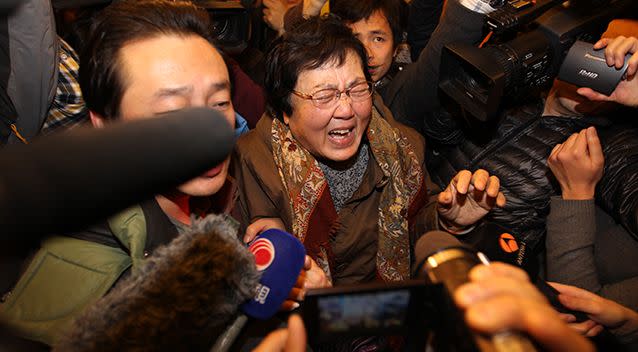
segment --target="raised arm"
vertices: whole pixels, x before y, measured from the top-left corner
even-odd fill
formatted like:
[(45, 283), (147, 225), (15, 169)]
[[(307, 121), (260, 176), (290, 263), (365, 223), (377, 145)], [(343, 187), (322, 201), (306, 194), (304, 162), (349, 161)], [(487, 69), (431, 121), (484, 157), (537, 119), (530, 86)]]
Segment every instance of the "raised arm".
[(445, 45), (453, 42), (476, 43), (481, 39), (484, 18), (483, 14), (471, 10), (466, 7), (458, 0), (448, 0), (445, 5), (442, 16), (426, 47), (422, 51), (417, 61), (413, 64), (408, 66), (391, 81), (383, 98), (386, 104), (392, 111), (396, 119), (407, 124), (422, 132), (429, 138), (444, 142), (458, 137), (459, 133), (453, 118), (440, 112), (440, 108), (438, 92), (439, 70), (442, 49)]

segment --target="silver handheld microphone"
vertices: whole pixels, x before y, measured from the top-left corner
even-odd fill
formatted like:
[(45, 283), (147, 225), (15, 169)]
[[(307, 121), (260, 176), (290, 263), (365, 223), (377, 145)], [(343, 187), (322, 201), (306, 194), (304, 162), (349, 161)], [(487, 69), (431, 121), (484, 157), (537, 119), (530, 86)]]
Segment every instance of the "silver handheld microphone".
[[(473, 266), (480, 264), (489, 264), (489, 261), (485, 255), (461, 244), (458, 240), (448, 233), (440, 231), (433, 231), (427, 233), (418, 240), (415, 249), (415, 253), (417, 266), (416, 275), (424, 278), (429, 282), (435, 284), (443, 284), (451, 294), (460, 286), (469, 281), (468, 275)], [(482, 352), (532, 352), (537, 350), (527, 336), (511, 331), (505, 331), (491, 336), (487, 336), (475, 333), (471, 333), (476, 349)]]

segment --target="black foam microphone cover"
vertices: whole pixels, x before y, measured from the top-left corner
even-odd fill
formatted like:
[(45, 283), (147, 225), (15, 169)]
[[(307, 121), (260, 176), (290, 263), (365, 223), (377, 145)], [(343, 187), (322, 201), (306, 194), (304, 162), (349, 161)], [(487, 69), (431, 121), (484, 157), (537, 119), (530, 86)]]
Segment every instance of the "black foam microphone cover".
[(102, 129), (82, 128), (55, 135), (41, 137), (28, 145), (13, 145), (0, 150), (0, 226), (4, 234), (0, 239), (3, 245), (9, 240), (32, 240), (43, 235), (78, 230), (133, 204), (176, 186), (202, 173), (220, 163), (228, 156), (234, 145), (234, 131), (221, 114), (213, 110), (204, 108), (192, 108), (169, 113), (164, 116), (116, 123)]
[(254, 257), (237, 237), (236, 228), (224, 216), (210, 215), (200, 221), (195, 221), (191, 232), (180, 235), (169, 244), (158, 248), (138, 270), (115, 286), (107, 295), (84, 310), (75, 320), (65, 334), (59, 338), (53, 351), (78, 352), (101, 351), (207, 351), (216, 339), (238, 314), (240, 304), (253, 297), (260, 275), (255, 265)]

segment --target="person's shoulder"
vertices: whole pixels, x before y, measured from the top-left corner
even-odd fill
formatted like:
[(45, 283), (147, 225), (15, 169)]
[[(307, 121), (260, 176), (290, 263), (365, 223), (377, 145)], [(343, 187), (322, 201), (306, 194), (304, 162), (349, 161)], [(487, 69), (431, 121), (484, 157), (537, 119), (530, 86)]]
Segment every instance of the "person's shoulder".
[(273, 119), (268, 113), (264, 113), (257, 123), (255, 128), (244, 134), (237, 140), (236, 149), (240, 152), (247, 152), (264, 151), (264, 149), (271, 150), (270, 144), (271, 128)]
[(273, 161), (272, 140), (272, 124), (273, 118), (266, 113), (264, 113), (255, 128), (246, 133), (239, 138), (234, 149), (232, 160), (236, 167), (240, 165), (252, 165), (250, 168), (262, 167), (266, 165), (270, 166)]
[(409, 144), (413, 147), (419, 158), (423, 159), (425, 152), (425, 139), (421, 134), (411, 127), (400, 122), (395, 119), (390, 109), (385, 104), (382, 97), (376, 94), (374, 96), (374, 106), (383, 118), (393, 128), (400, 133), (402, 137), (406, 139)]

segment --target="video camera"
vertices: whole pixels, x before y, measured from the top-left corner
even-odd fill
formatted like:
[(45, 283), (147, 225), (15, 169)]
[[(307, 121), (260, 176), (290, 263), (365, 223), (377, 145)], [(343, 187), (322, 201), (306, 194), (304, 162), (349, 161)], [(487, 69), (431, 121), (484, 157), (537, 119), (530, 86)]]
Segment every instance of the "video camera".
[(462, 313), (457, 309), (448, 292), (442, 284), (426, 284), (426, 280), (409, 280), (403, 282), (362, 284), (309, 290), (302, 305), (302, 314), (307, 331), (313, 331), (309, 336), (311, 344), (333, 343), (350, 339), (373, 336), (401, 336), (405, 339), (401, 351), (424, 351), (428, 341), (439, 350), (447, 350), (470, 351), (474, 350), (474, 343), (469, 328), (465, 325)]
[[(211, 31), (217, 40), (217, 44), (228, 54), (233, 55), (240, 53), (247, 47), (251, 38), (252, 26), (250, 15), (250, 10), (253, 5), (254, 0), (193, 0), (194, 4), (205, 9), (210, 14), (212, 26)], [(74, 9), (79, 9), (94, 6), (106, 6), (114, 0), (52, 0), (52, 5), (55, 10)], [(14, 0), (10, 0), (7, 5), (0, 4), (0, 10), (12, 3), (17, 2)]]
[[(486, 16), (485, 27), (496, 36), (496, 43), (483, 48), (464, 43), (453, 43), (445, 46), (442, 54), (439, 87), (457, 105), (476, 119), (483, 122), (494, 119), (502, 106), (502, 102), (506, 97), (508, 102), (516, 103), (548, 87), (556, 75), (563, 60), (569, 49), (577, 40), (592, 42), (597, 41), (610, 20), (623, 13), (632, 13), (629, 9), (636, 8), (635, 0), (604, 0), (580, 1), (538, 0), (535, 5), (527, 0), (501, 0), (502, 7)], [(608, 72), (617, 71), (611, 67)]]
[(233, 55), (241, 53), (248, 45), (251, 35), (251, 23), (247, 1), (233, 0), (222, 1), (218, 0), (195, 0), (194, 3), (199, 6), (206, 9), (210, 14), (212, 25), (211, 31), (216, 39), (218, 45), (227, 53)]

